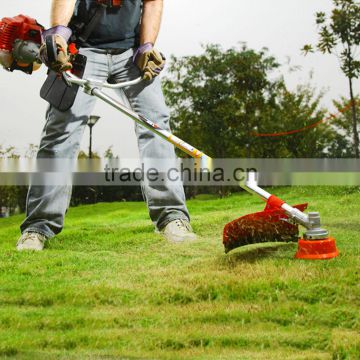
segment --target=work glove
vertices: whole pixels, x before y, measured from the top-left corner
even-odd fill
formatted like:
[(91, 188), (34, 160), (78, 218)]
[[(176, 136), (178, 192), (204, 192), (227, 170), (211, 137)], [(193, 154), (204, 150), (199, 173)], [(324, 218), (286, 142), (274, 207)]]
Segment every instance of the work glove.
[(138, 67), (143, 74), (143, 79), (150, 81), (161, 73), (165, 66), (166, 60), (163, 54), (156, 50), (151, 43), (146, 43), (138, 48), (134, 55), (133, 59), (133, 63)]
[(43, 43), (40, 48), (40, 58), (43, 63), (52, 70), (59, 73), (72, 69), (71, 60), (68, 50), (68, 42), (72, 34), (72, 32), (70, 28), (63, 26), (57, 26), (43, 32), (42, 36), (43, 38)]

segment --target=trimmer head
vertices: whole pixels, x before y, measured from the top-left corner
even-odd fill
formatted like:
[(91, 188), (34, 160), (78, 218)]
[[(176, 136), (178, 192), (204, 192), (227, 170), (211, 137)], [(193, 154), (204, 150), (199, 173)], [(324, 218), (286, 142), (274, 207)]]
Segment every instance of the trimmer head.
[[(299, 239), (299, 227), (288, 222), (290, 218), (285, 214), (283, 209), (272, 202), (268, 201), (264, 211), (244, 216), (238, 219), (233, 221), (225, 226), (223, 236), (223, 243), (225, 247), (225, 252), (227, 253), (237, 248), (248, 245), (253, 244), (269, 242), (297, 242)], [(303, 212), (307, 209), (308, 204), (302, 204), (293, 207)]]
[(336, 245), (336, 240), (330, 237), (325, 239), (319, 240), (308, 240), (302, 239), (299, 241), (298, 250), (295, 256), (295, 258), (303, 260), (326, 260), (335, 258), (340, 255)]

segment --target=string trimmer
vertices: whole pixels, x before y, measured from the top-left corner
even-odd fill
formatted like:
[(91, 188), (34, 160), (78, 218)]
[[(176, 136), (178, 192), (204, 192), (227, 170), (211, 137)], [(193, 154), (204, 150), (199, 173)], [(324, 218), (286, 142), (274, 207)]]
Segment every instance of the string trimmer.
[[(257, 195), (267, 203), (264, 211), (244, 216), (227, 224), (224, 229), (223, 242), (226, 252), (246, 245), (267, 242), (290, 242), (299, 240), (299, 225), (303, 226), (306, 230), (303, 237), (299, 242), (299, 249), (295, 257), (302, 259), (329, 259), (338, 256), (335, 240), (329, 236), (329, 232), (321, 227), (320, 216), (318, 212), (305, 213), (308, 204), (291, 206), (258, 186), (257, 181), (257, 174), (249, 172), (245, 184), (240, 185), (248, 192)], [(67, 71), (62, 75), (65, 82), (70, 86), (79, 86), (89, 95), (97, 97), (121, 112), (134, 121), (172, 144), (179, 149), (207, 166), (211, 163), (211, 158), (201, 151), (167, 131), (162, 129), (153, 122), (138, 114), (104, 92), (103, 88), (116, 89), (129, 87), (144, 81), (140, 78), (119, 84), (112, 84), (101, 82), (91, 79), (82, 79)], [(29, 18), (15, 17), (15, 21), (3, 20), (0, 24), (0, 52), (12, 58), (9, 70), (13, 70), (20, 67), (22, 71), (25, 66), (19, 66), (19, 62), (24, 65), (23, 58), (28, 61), (28, 73), (30, 73), (30, 64), (38, 63), (38, 56), (29, 56), (29, 48), (32, 49), (31, 54), (34, 55), (33, 50), (39, 46), (39, 32), (43, 28), (31, 19), (29, 25)], [(25, 29), (11, 32), (17, 36), (8, 36), (7, 25), (17, 23), (18, 28)]]

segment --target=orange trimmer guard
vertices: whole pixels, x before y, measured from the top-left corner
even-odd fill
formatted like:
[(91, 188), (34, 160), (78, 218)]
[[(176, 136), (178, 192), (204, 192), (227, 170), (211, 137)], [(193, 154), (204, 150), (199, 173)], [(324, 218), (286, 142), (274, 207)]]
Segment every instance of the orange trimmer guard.
[(296, 254), (295, 258), (305, 260), (326, 260), (335, 258), (340, 255), (336, 245), (336, 239), (329, 237), (329, 238), (315, 241), (311, 241), (302, 239), (299, 241), (298, 250), (297, 254)]
[[(223, 236), (223, 242), (226, 254), (227, 253), (237, 248), (252, 244), (271, 242), (297, 242), (299, 239), (299, 227), (288, 222), (287, 223), (288, 217), (278, 204), (274, 203), (273, 199), (269, 199), (267, 203), (264, 211), (244, 216), (238, 219), (233, 221), (225, 226)], [(307, 209), (308, 204), (293, 206), (303, 212)]]

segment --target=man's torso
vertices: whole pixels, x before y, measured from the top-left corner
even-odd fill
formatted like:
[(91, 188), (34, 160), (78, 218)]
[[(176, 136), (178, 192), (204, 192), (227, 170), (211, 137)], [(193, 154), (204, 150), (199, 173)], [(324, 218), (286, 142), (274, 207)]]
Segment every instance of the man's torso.
[[(139, 42), (140, 24), (143, 0), (122, 0), (121, 8), (108, 8), (99, 21), (83, 47), (90, 47), (106, 49), (128, 49), (132, 47), (138, 46)], [(75, 15), (88, 20), (94, 12), (94, 8), (96, 8), (96, 0), (77, 0), (75, 11)]]

